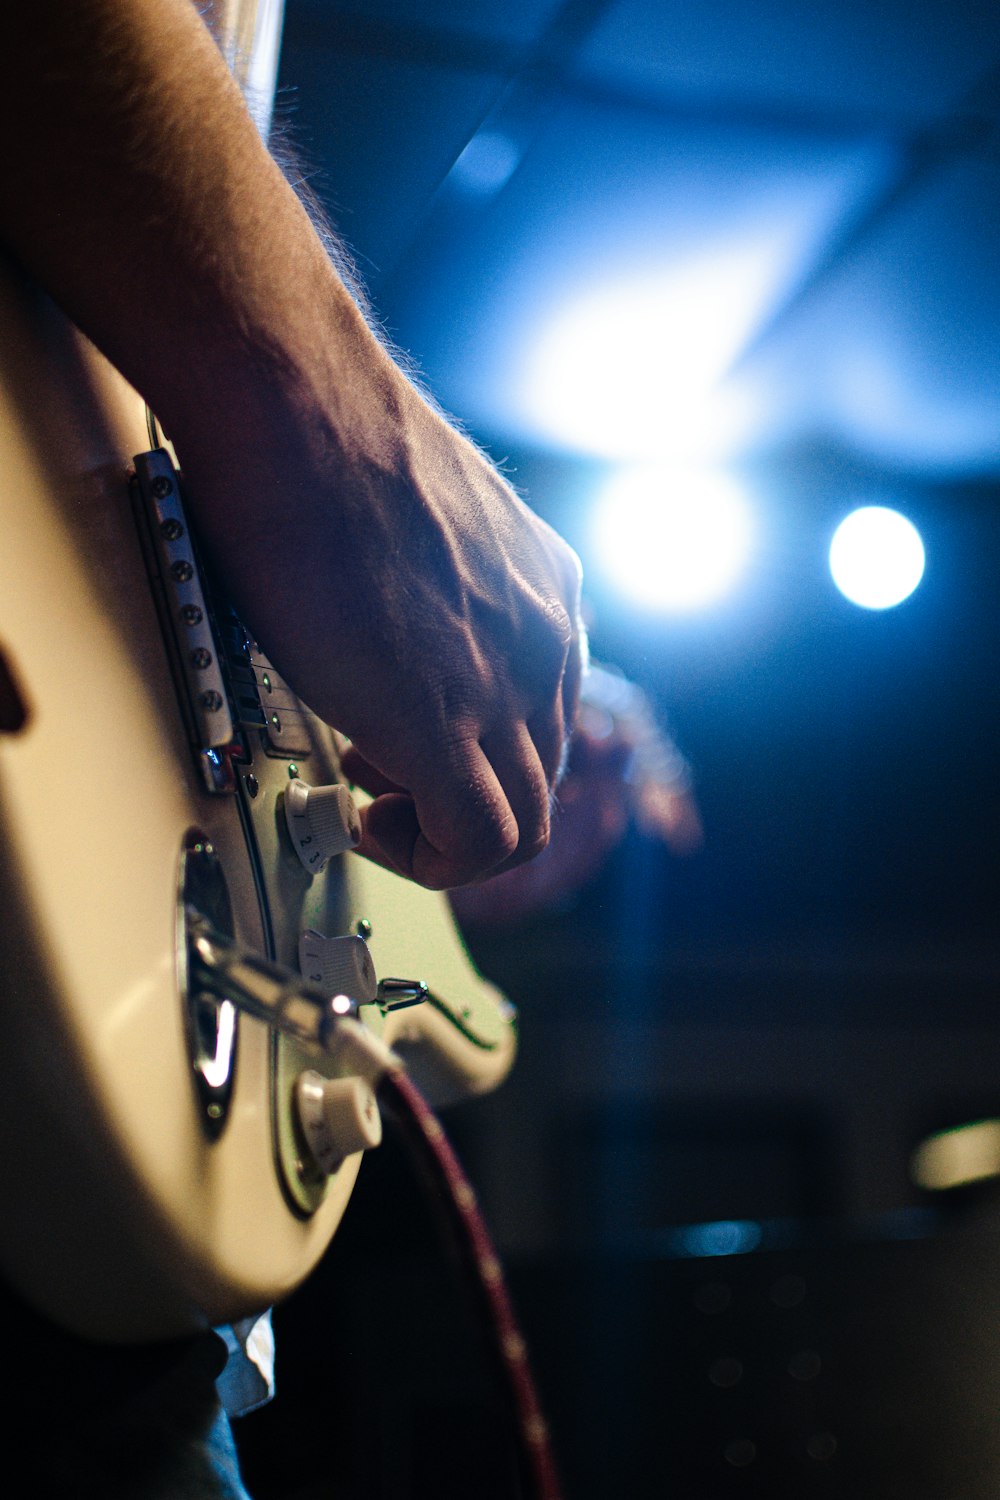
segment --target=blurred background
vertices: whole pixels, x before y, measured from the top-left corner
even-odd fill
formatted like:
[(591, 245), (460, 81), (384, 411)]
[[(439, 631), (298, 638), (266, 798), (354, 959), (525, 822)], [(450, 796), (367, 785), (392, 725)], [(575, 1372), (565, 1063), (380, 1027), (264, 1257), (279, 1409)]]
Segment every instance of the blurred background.
[[(1000, 1247), (989, 1180), (996, 1152), (969, 1168), (960, 1143), (942, 1193), (915, 1179), (912, 1153), (933, 1133), (1000, 1114), (996, 923), (1000, 802), (996, 789), (1000, 424), (1000, 9), (990, 0), (756, 0), (480, 0), (288, 0), (278, 116), (307, 163), (310, 183), (352, 249), (378, 318), (436, 395), (583, 556), (594, 657), (623, 671), (682, 758), (668, 761), (682, 823), (666, 838), (637, 809), (600, 872), (551, 909), (467, 926), (476, 958), (522, 1008), (522, 1059), (502, 1092), (451, 1117), (511, 1273), (572, 1496), (832, 1496), (986, 1500), (1000, 1482)], [(396, 1198), (391, 1230), (334, 1250), (324, 1293), (376, 1265), (394, 1316), (422, 1305), (432, 1392), (419, 1394), (405, 1355), (345, 1333), (339, 1346), (374, 1362), (379, 1421), (397, 1433), (424, 1430), (414, 1411), (455, 1400), (453, 1353), (433, 1350), (426, 1292), (385, 1261), (420, 1254)], [(901, 603), (853, 602), (834, 582), (827, 554), (840, 521), (871, 505), (895, 510), (918, 529), (927, 562), (921, 579)], [(487, 1480), (400, 1479), (361, 1494), (490, 1495)], [(472, 1418), (454, 1418), (453, 1451), (474, 1447)]]

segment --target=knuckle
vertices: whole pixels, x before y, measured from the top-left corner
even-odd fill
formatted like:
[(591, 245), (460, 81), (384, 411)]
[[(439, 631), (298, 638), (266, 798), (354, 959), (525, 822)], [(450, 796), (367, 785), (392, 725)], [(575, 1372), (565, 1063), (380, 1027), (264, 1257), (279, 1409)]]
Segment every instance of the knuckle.
[[(519, 818), (519, 834), (516, 852), (518, 862), (524, 862), (534, 858), (544, 850), (549, 842), (551, 826), (551, 797), (547, 781), (540, 779), (531, 789), (530, 800)], [(540, 765), (539, 769), (544, 774), (544, 766)]]
[(519, 839), (517, 823), (510, 808), (502, 804), (498, 798), (480, 787), (473, 790), (469, 804), (461, 813), (456, 831), (460, 835), (450, 853), (455, 864), (468, 872), (466, 878), (473, 878), (509, 858), (517, 850)]
[(478, 850), (489, 867), (501, 862), (515, 852), (519, 845), (519, 833), (517, 824), (512, 814), (493, 819), (485, 831)]
[(575, 550), (564, 542), (564, 565), (567, 584), (567, 596), (577, 603), (581, 595), (583, 582), (583, 567), (581, 559)]
[(559, 599), (549, 598), (541, 602), (541, 607), (534, 620), (524, 659), (533, 669), (536, 676), (548, 688), (557, 684), (561, 679), (573, 645), (574, 633), (573, 621), (564, 604)]
[(547, 622), (554, 638), (565, 652), (573, 640), (574, 626), (572, 616), (561, 600), (553, 599), (548, 604), (546, 611)]
[(547, 848), (550, 841), (550, 829), (547, 819), (545, 826), (536, 830), (531, 836), (520, 840), (516, 851), (518, 862), (528, 862), (539, 856)]

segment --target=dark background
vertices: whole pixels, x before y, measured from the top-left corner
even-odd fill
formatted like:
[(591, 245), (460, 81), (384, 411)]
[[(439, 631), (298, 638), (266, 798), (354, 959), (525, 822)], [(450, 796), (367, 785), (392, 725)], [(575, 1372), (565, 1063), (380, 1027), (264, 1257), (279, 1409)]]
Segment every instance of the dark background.
[[(691, 763), (707, 839), (700, 853), (681, 861), (634, 832), (575, 904), (509, 933), (473, 936), (476, 955), (522, 1006), (523, 1057), (501, 1094), (451, 1119), (485, 1199), (528, 1325), (574, 1495), (645, 1494), (707, 1500), (718, 1492), (985, 1500), (1000, 1478), (995, 1392), (1000, 1351), (991, 1200), (930, 1205), (910, 1182), (909, 1155), (928, 1130), (1000, 1112), (995, 923), (1000, 807), (995, 781), (1000, 444), (1000, 12), (994, 4), (890, 0), (706, 0), (528, 0), (460, 6), (452, 0), (288, 0), (279, 109), (393, 339), (410, 353), (434, 390), (583, 554), (594, 621), (592, 648), (644, 687)], [(744, 400), (754, 416), (714, 454), (747, 486), (762, 537), (752, 568), (727, 602), (694, 618), (650, 617), (611, 594), (590, 551), (589, 509), (602, 479), (630, 454), (548, 433), (528, 389), (533, 338), (566, 298), (643, 270), (714, 263), (762, 239), (776, 249), (703, 398)], [(858, 610), (834, 590), (824, 556), (835, 523), (857, 503), (894, 504), (922, 529), (929, 562), (921, 588), (895, 611)], [(655, 325), (665, 370), (664, 425), (650, 445), (667, 459), (678, 434), (668, 410), (685, 350)], [(705, 1285), (730, 1292), (721, 1322), (698, 1310)], [(807, 1288), (793, 1315), (773, 1292), (791, 1275)], [(803, 1350), (819, 1358), (819, 1373), (789, 1373)], [(685, 1236), (681, 1227), (722, 1222), (731, 1230)], [(741, 1368), (729, 1386), (716, 1379), (723, 1357)]]

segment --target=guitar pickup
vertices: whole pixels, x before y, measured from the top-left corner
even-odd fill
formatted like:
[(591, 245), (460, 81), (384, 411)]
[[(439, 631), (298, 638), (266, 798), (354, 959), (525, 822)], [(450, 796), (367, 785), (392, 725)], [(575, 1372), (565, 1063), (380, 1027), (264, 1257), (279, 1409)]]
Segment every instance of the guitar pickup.
[(220, 636), (225, 652), (227, 674), (238, 719), (243, 726), (263, 732), (267, 750), (281, 756), (304, 758), (311, 752), (312, 744), (307, 725), (307, 714), (301, 703), (247, 632), (235, 614), (230, 610), (219, 623)]
[(248, 658), (252, 670), (256, 699), (264, 721), (263, 726), (270, 750), (279, 754), (303, 758), (310, 752), (311, 743), (307, 727), (307, 716), (302, 704), (260, 650), (255, 641), (249, 644)]
[(178, 476), (167, 450), (160, 448), (137, 455), (134, 461), (142, 529), (155, 568), (170, 655), (183, 692), (193, 742), (203, 751), (218, 750), (232, 743), (234, 731), (221, 664), (219, 660), (189, 527), (183, 507)]

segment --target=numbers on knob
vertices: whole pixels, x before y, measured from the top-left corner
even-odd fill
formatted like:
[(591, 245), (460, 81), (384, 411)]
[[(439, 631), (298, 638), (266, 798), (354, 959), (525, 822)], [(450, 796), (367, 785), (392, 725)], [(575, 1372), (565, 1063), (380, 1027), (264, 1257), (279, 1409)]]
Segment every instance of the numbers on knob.
[(299, 1125), (313, 1159), (323, 1175), (332, 1175), (349, 1155), (378, 1146), (382, 1137), (382, 1124), (375, 1095), (370, 1084), (360, 1077), (327, 1078), (312, 1070), (308, 1070), (300, 1075), (296, 1083), (295, 1096)]
[(357, 846), (361, 836), (361, 824), (357, 808), (347, 788), (338, 783), (317, 787), (310, 786), (298, 777), (289, 783), (284, 795), (285, 819), (291, 842), (302, 865), (309, 874), (320, 873), (330, 859)]
[(300, 936), (298, 957), (301, 975), (329, 996), (341, 994), (348, 996), (360, 1005), (374, 1001), (378, 994), (378, 982), (370, 950), (362, 937), (354, 935), (328, 937), (314, 929), (305, 929)]

